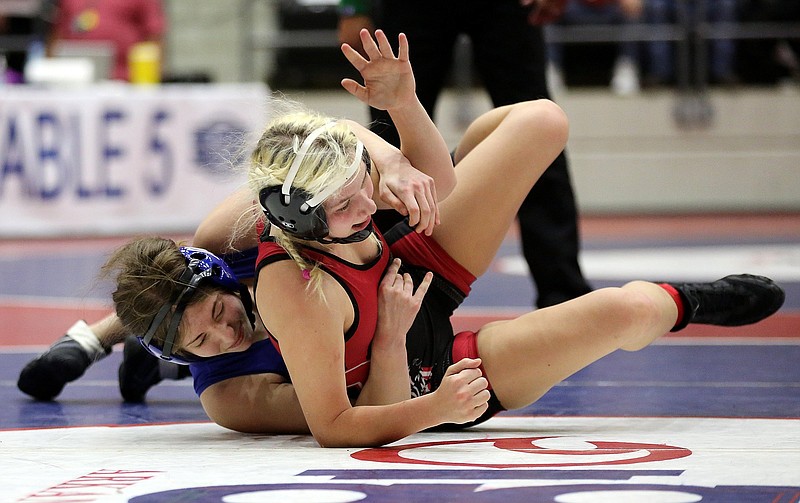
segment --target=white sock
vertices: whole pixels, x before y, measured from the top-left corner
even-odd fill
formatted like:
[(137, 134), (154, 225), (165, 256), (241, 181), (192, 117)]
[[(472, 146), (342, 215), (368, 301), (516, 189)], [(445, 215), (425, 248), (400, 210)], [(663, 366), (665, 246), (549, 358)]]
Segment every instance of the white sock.
[(106, 356), (108, 352), (101, 344), (98, 338), (85, 321), (80, 320), (67, 330), (67, 335), (78, 343), (87, 353), (94, 362)]

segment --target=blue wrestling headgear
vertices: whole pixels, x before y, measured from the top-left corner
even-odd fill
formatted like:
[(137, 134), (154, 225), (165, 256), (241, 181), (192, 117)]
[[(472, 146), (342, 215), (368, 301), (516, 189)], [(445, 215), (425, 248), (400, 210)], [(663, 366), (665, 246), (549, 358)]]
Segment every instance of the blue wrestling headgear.
[(371, 169), (371, 163), (362, 142), (358, 140), (354, 160), (345, 172), (345, 180), (340, 184), (332, 184), (314, 196), (301, 189), (294, 188), (292, 184), (304, 157), (313, 143), (319, 135), (336, 124), (336, 122), (330, 122), (311, 132), (301, 145), (282, 185), (263, 188), (259, 194), (259, 201), (268, 221), (286, 233), (301, 239), (317, 241), (328, 244), (333, 243), (350, 243), (364, 241), (373, 231), (372, 225), (345, 238), (328, 238), (329, 231), (326, 214), (322, 205), (324, 201), (343, 186), (357, 172), (363, 157), (368, 174)]
[[(200, 285), (208, 283), (233, 293), (239, 293), (251, 323), (255, 322), (252, 306), (252, 300), (246, 286), (240, 283), (227, 263), (209, 251), (199, 248), (184, 246), (179, 248), (187, 263), (187, 268), (178, 279), (178, 283), (185, 286), (173, 299), (162, 306), (154, 317), (146, 333), (142, 336), (138, 336), (141, 343), (147, 351), (163, 360), (185, 365), (204, 358), (184, 354), (177, 356), (172, 353), (174, 347), (179, 325), (186, 307), (193, 297)], [(165, 337), (163, 347), (158, 347), (153, 339), (156, 332), (163, 323), (170, 312), (172, 316)]]

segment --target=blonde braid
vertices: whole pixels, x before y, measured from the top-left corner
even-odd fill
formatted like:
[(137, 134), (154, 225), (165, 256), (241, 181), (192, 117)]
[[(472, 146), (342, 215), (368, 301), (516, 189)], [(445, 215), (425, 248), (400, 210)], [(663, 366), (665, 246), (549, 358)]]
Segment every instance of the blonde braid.
[[(313, 131), (332, 121), (331, 118), (308, 112), (295, 112), (277, 118), (267, 125), (251, 156), (248, 182), (256, 199), (263, 188), (282, 185), (303, 141)], [(335, 183), (340, 183), (346, 168), (352, 163), (352, 157), (358, 142), (356, 137), (345, 123), (340, 122), (320, 134), (303, 157), (292, 186), (313, 195)], [(291, 258), (308, 281), (307, 289), (323, 297), (322, 286), (322, 272), (317, 262), (304, 257), (301, 250), (303, 241), (278, 229), (274, 229), (275, 239)]]

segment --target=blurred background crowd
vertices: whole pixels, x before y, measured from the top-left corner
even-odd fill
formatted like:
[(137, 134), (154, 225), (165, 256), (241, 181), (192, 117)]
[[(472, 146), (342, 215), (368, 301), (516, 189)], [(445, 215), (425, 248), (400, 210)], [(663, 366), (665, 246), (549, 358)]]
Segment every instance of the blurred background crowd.
[[(345, 61), (338, 56), (335, 31), (339, 14), (337, 0), (244, 0), (225, 2), (178, 0), (3, 0), (0, 4), (0, 67), (6, 84), (19, 84), (42, 78), (28, 63), (43, 58), (88, 58), (94, 63), (93, 79), (223, 82), (246, 80), (265, 80), (273, 87), (336, 87), (343, 72), (349, 71)], [(545, 27), (549, 58), (548, 81), (552, 91), (585, 86), (609, 86), (617, 95), (630, 95), (649, 88), (707, 85), (717, 86), (768, 85), (798, 82), (800, 71), (798, 60), (800, 37), (800, 3), (794, 0), (567, 0), (562, 13)], [(159, 61), (159, 75), (145, 65), (152, 60)], [(131, 77), (129, 68), (138, 66), (140, 73)], [(79, 67), (68, 67), (68, 71), (79, 72)]]

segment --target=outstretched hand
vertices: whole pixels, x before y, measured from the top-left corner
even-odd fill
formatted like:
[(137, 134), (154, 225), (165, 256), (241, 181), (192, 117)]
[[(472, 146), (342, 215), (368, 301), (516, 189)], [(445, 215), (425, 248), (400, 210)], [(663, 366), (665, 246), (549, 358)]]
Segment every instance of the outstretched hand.
[(416, 100), (414, 75), (409, 60), (408, 40), (402, 32), (398, 37), (399, 49), (396, 57), (383, 30), (376, 30), (374, 40), (367, 29), (362, 29), (359, 34), (366, 58), (347, 43), (341, 45), (341, 49), (346, 58), (361, 75), (364, 81), (363, 86), (352, 79), (346, 78), (341, 81), (341, 85), (351, 94), (366, 104), (377, 109), (388, 110)]

